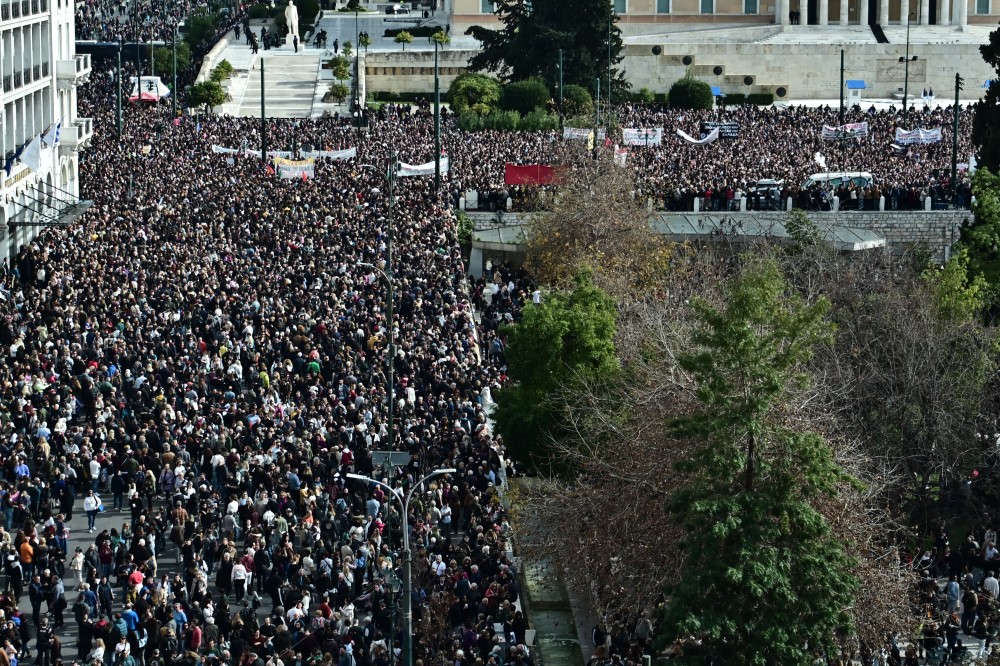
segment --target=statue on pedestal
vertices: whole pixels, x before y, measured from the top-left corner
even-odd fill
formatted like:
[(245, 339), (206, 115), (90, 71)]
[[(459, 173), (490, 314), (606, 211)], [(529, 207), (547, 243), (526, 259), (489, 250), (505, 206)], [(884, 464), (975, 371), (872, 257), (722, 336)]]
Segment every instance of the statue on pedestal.
[(297, 37), (299, 33), (298, 12), (293, 0), (289, 0), (289, 1), (284, 13), (288, 29), (288, 34), (287, 41), (290, 43), (293, 37)]

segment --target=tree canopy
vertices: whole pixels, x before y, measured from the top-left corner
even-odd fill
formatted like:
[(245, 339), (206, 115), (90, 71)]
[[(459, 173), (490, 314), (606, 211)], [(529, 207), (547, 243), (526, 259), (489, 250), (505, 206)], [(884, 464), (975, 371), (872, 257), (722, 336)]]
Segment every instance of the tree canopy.
[(482, 49), (468, 61), (471, 70), (492, 72), (505, 81), (517, 81), (540, 76), (553, 91), (559, 87), (558, 51), (563, 50), (563, 84), (577, 84), (592, 90), (598, 77), (604, 91), (608, 83), (608, 45), (610, 20), (612, 94), (618, 97), (630, 88), (620, 64), (623, 58), (623, 44), (616, 14), (610, 0), (579, 0), (570, 6), (560, 0), (495, 0), (495, 12), (503, 26), (496, 30), (480, 26), (471, 26), (466, 32), (481, 42)]
[[(993, 84), (988, 86), (986, 93), (975, 105), (975, 112), (972, 131), (972, 139), (977, 148), (977, 158), (979, 165), (990, 169), (995, 173), (1000, 173), (1000, 85)], [(995, 69), (998, 73), (996, 78), (1000, 79), (1000, 29), (996, 29), (991, 32), (987, 43), (980, 45), (980, 52), (985, 62)]]
[(619, 369), (615, 353), (616, 309), (613, 299), (594, 285), (588, 273), (579, 273), (571, 290), (550, 293), (540, 305), (530, 304), (524, 308), (522, 320), (506, 329), (508, 370), (513, 385), (502, 390), (497, 397), (496, 424), (515, 460), (540, 468), (549, 463), (549, 438), (557, 432), (557, 393), (583, 379), (598, 380), (612, 376)]
[(679, 583), (671, 589), (662, 638), (667, 644), (699, 636), (701, 645), (686, 647), (692, 663), (704, 663), (704, 656), (725, 664), (811, 664), (817, 650), (834, 647), (837, 635), (851, 629), (848, 611), (859, 583), (852, 573), (853, 560), (814, 503), (820, 497), (833, 495), (846, 478), (820, 434), (795, 429), (789, 389), (802, 383), (815, 346), (830, 342), (833, 328), (826, 318), (830, 303), (823, 299), (807, 305), (791, 294), (775, 262), (749, 259), (741, 274), (727, 286), (721, 307), (697, 298), (693, 304), (696, 322), (691, 351), (680, 357), (680, 366), (694, 377), (703, 408), (678, 421), (677, 433), (697, 439), (691, 460), (679, 463), (690, 475), (690, 483), (671, 498), (670, 505), (688, 529), (682, 545), (686, 554)]

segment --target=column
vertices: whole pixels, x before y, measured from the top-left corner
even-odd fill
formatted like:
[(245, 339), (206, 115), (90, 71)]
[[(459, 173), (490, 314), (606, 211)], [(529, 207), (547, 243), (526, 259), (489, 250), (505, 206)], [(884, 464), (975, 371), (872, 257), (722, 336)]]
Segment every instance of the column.
[(869, 19), (869, 0), (860, 0), (859, 7), (859, 15), (858, 20), (860, 26), (868, 25)]
[(949, 26), (951, 22), (950, 19), (951, 18), (950, 13), (951, 10), (949, 0), (939, 0), (939, 6), (940, 16), (939, 25), (945, 26)]
[(900, 0), (900, 26), (904, 27), (908, 26), (909, 22), (910, 6), (909, 0)]
[(959, 12), (959, 26), (964, 29), (968, 24), (968, 0), (955, 0), (958, 2)]
[(775, 21), (782, 26), (786, 26), (790, 25), (790, 0), (776, 0), (776, 10), (778, 14)]
[(848, 9), (850, 0), (840, 0), (840, 5), (839, 22), (840, 26), (847, 27), (849, 20), (849, 13)]
[(929, 25), (929, 0), (919, 0), (919, 13), (920, 25), (925, 26)]
[(800, 24), (803, 25), (808, 25), (810, 20), (808, 0), (799, 0)]
[(879, 3), (879, 23), (883, 28), (888, 26), (889, 7), (888, 6), (889, 0), (873, 0)]
[(818, 7), (818, 23), (820, 26), (824, 26), (828, 25), (829, 5), (829, 0), (819, 0)]

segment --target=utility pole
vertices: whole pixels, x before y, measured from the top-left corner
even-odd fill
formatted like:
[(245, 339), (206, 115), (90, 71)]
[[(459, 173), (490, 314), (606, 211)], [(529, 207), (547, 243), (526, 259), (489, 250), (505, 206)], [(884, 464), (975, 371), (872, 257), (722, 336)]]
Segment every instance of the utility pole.
[(116, 88), (116, 127), (117, 137), (120, 143), (122, 138), (122, 72), (121, 57), (122, 43), (120, 40), (117, 52), (117, 65)]
[(262, 56), (260, 60), (261, 84), (261, 155), (262, 163), (266, 164), (267, 158), (267, 125), (265, 99), (265, 70), (264, 59)]
[(172, 119), (177, 118), (177, 46), (176, 42), (177, 32), (177, 21), (175, 17), (173, 21), (172, 46), (172, 96)]
[(608, 81), (607, 100), (610, 114), (611, 110), (612, 94), (612, 21), (614, 14), (614, 6), (612, 2), (610, 9), (608, 21)]
[(597, 77), (595, 81), (596, 92), (595, 99), (595, 127), (599, 126), (600, 122), (600, 113), (599, 111), (601, 95), (600, 93), (601, 83), (600, 77)]
[[(386, 270), (388, 299), (386, 309), (387, 315), (388, 351), (387, 361), (388, 397), (387, 450), (391, 451), (394, 447), (394, 362), (395, 354), (393, 314), (394, 302), (393, 246), (396, 164), (396, 151), (390, 150), (387, 178), (388, 182), (388, 224), (386, 242)], [(403, 662), (404, 666), (413, 666), (412, 625), (412, 596), (410, 587), (405, 589), (403, 601), (404, 630), (402, 650)], [(410, 558), (409, 547), (404, 547), (403, 557), (404, 563), (404, 581), (411, 581)], [(403, 518), (405, 540), (405, 522), (407, 518), (404, 512)]]
[(559, 59), (558, 63), (559, 75), (559, 79), (558, 83), (559, 87), (559, 112), (562, 120), (564, 119), (563, 96), (563, 49), (559, 49), (558, 55)]
[(839, 124), (842, 128), (845, 124), (844, 91), (844, 84), (845, 86), (844, 74), (845, 50), (841, 48), (840, 55), (840, 96), (839, 119)]
[(435, 190), (439, 192), (441, 185), (441, 140), (440, 117), (440, 91), (439, 68), (439, 48), (440, 44), (437, 40), (433, 40), (435, 57), (434, 62), (434, 126), (435, 148)]
[(953, 131), (951, 173), (951, 191), (953, 199), (957, 189), (956, 181), (957, 177), (958, 142), (960, 103), (959, 96), (960, 92), (963, 88), (963, 80), (959, 73), (955, 74), (955, 101), (953, 109)]

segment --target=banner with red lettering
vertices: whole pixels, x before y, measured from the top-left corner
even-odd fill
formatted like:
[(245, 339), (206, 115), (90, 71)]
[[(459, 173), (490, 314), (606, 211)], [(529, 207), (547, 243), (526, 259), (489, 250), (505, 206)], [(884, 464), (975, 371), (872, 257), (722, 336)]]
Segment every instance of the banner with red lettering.
[(505, 168), (505, 183), (508, 185), (539, 185), (550, 184), (556, 182), (556, 170), (551, 166), (535, 164), (520, 166), (508, 163)]

